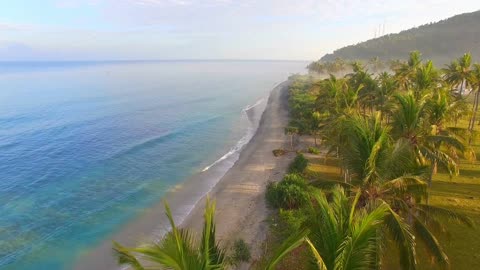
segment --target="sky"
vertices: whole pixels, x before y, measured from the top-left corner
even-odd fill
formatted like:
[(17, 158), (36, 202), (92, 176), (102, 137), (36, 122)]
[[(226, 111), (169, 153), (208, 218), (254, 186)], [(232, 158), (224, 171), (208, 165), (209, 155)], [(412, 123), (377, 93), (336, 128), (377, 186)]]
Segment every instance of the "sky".
[(384, 0), (169, 0), (0, 0), (0, 61), (75, 60), (143, 60), (178, 59), (258, 59), (281, 60), (315, 60), (338, 48), (370, 39), (380, 32), (392, 33), (450, 17), (457, 14), (480, 10), (480, 0)]

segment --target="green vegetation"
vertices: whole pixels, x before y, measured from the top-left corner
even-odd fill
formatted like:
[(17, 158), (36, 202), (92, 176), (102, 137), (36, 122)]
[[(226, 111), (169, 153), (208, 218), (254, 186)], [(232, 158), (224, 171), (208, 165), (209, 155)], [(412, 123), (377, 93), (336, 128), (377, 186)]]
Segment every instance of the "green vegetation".
[(415, 50), (422, 51), (427, 59), (431, 59), (438, 63), (443, 64), (460, 55), (466, 52), (470, 52), (474, 58), (480, 58), (480, 29), (478, 26), (480, 23), (480, 11), (471, 13), (461, 14), (442, 21), (421, 26), (395, 34), (390, 34), (336, 50), (332, 54), (328, 54), (321, 58), (321, 63), (330, 63), (323, 67), (331, 73), (335, 73), (335, 69), (341, 69), (334, 59), (345, 59), (342, 61), (361, 60), (370, 64), (370, 68), (374, 66), (375, 58), (384, 61), (383, 66), (387, 64), (391, 65), (396, 63), (388, 61), (395, 59), (405, 59), (409, 52)]
[[(341, 78), (331, 75), (324, 80), (310, 76), (294, 76), (289, 91), (291, 121), (284, 132), (291, 137), (291, 147), (294, 148), (293, 136), (308, 135), (321, 139), (322, 155), (308, 155), (308, 159), (299, 151), (289, 167), (289, 172), (281, 181), (268, 183), (265, 197), (269, 206), (278, 210), (270, 219), (271, 230), (265, 246), (265, 257), (254, 264), (255, 269), (331, 269), (342, 270), (365, 269), (463, 269), (479, 267), (480, 235), (473, 229), (480, 220), (480, 182), (480, 167), (476, 162), (476, 156), (480, 149), (476, 139), (477, 113), (480, 88), (480, 65), (471, 63), (471, 55), (465, 54), (441, 70), (436, 68), (432, 61), (423, 61), (419, 52), (412, 52), (407, 62), (401, 62), (389, 73), (371, 74), (358, 62), (351, 63), (351, 72)], [(141, 265), (144, 261), (161, 269), (226, 269), (225, 253), (215, 242), (214, 205), (207, 200), (204, 228), (201, 241), (196, 244), (189, 232), (175, 227), (168, 205), (166, 209), (173, 230), (159, 243), (136, 248), (126, 248), (116, 243), (114, 249), (120, 264), (126, 264), (136, 269), (146, 269)], [(234, 243), (231, 261), (234, 265), (250, 260), (250, 252), (245, 242), (239, 240)], [(306, 151), (321, 153), (316, 147), (310, 146)]]
[(299, 153), (295, 158), (291, 164), (290, 163), (289, 170), (288, 168), (289, 173), (293, 173), (300, 174), (304, 172), (308, 165), (308, 160), (305, 158), (303, 154)]
[(137, 270), (152, 269), (166, 269), (189, 270), (225, 269), (226, 262), (225, 251), (220, 248), (215, 239), (215, 224), (214, 220), (215, 208), (215, 203), (211, 203), (207, 198), (206, 206), (204, 215), (205, 219), (201, 241), (196, 243), (192, 233), (187, 230), (179, 228), (174, 223), (169, 206), (165, 203), (166, 214), (172, 228), (172, 230), (158, 243), (132, 248), (126, 248), (117, 243), (114, 243), (114, 249), (119, 265), (127, 265), (133, 269)]
[[(412, 52), (407, 62), (399, 62), (391, 73), (372, 74), (359, 62), (352, 63), (348, 74), (341, 78), (331, 75), (326, 79), (317, 79), (312, 76), (296, 76), (290, 88), (291, 127), (298, 127), (298, 133), (320, 138), (327, 154), (323, 157), (311, 158), (310, 164), (303, 173), (306, 178), (311, 200), (303, 206), (279, 211), (278, 217), (273, 217), (276, 227), (293, 228), (302, 233), (287, 238), (272, 226), (271, 238), (275, 239), (266, 259), (256, 265), (273, 269), (290, 269), (294, 264), (297, 269), (311, 269), (308, 262), (314, 261), (318, 269), (437, 269), (450, 266), (465, 265), (456, 258), (450, 259), (447, 252), (460, 253), (454, 248), (468, 248), (468, 244), (450, 239), (447, 235), (460, 230), (468, 235), (475, 235), (475, 230), (470, 229), (479, 218), (478, 204), (466, 203), (476, 210), (476, 214), (461, 207), (455, 207), (437, 198), (448, 193), (447, 182), (437, 186), (437, 179), (451, 183), (462, 173), (461, 167), (475, 163), (475, 132), (478, 94), (473, 99), (464, 93), (471, 88), (473, 93), (478, 93), (477, 65), (471, 65), (471, 55), (465, 54), (442, 70), (436, 68), (432, 61), (422, 61), (420, 53)], [(449, 198), (454, 202), (459, 202), (458, 198)]]
[(244, 262), (248, 262), (251, 258), (250, 250), (248, 246), (243, 239), (237, 239), (234, 243), (232, 249), (232, 254), (230, 258), (232, 265), (237, 266), (241, 263)]
[(318, 148), (314, 147), (309, 147), (308, 149), (308, 153), (317, 155), (320, 154), (320, 150)]
[[(402, 255), (401, 260), (402, 266), (409, 268), (414, 267), (415, 261), (414, 247), (415, 243), (414, 237), (408, 227), (385, 202), (378, 205), (370, 205), (367, 209), (363, 207), (357, 207), (361, 195), (359, 191), (351, 203), (343, 189), (337, 186), (329, 195), (333, 198), (329, 201), (323, 192), (319, 192), (315, 197), (315, 202), (311, 204), (307, 213), (307, 226), (313, 230), (307, 230), (295, 233), (285, 241), (268, 263), (266, 269), (273, 269), (286, 254), (305, 242), (310, 250), (318, 270), (337, 269), (376, 269), (378, 262), (378, 243), (386, 240), (390, 236), (393, 241), (397, 242)], [(384, 248), (380, 253), (387, 252)]]
[(267, 201), (270, 206), (275, 208), (292, 209), (297, 209), (306, 204), (309, 200), (308, 188), (309, 188), (305, 179), (299, 175), (295, 174), (288, 174), (279, 182), (270, 182), (267, 186), (266, 197)]

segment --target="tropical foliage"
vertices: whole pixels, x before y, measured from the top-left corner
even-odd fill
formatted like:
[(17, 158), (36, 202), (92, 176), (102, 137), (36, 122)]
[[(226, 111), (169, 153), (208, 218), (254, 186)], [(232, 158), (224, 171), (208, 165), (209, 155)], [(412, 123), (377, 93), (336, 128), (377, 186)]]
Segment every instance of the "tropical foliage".
[[(423, 61), (420, 52), (411, 52), (407, 61), (396, 63), (393, 71), (374, 74), (368, 71), (367, 67), (358, 62), (351, 63), (350, 72), (343, 77), (330, 76), (324, 80), (311, 76), (303, 76), (295, 78), (303, 83), (293, 83), (290, 91), (291, 127), (297, 127), (300, 134), (309, 134), (320, 139), (329, 156), (333, 155), (339, 162), (344, 181), (310, 178), (308, 184), (316, 188), (310, 190), (314, 202), (301, 226), (306, 233), (287, 240), (270, 264), (271, 268), (289, 251), (301, 245), (307, 246), (319, 269), (380, 269), (387, 250), (394, 244), (399, 252), (399, 262), (402, 269), (417, 269), (416, 249), (419, 244), (427, 250), (432, 262), (440, 266), (449, 266), (449, 259), (436, 235), (445, 230), (444, 222), (455, 222), (471, 227), (474, 223), (464, 215), (451, 210), (433, 206), (428, 203), (429, 191), (433, 177), (440, 168), (454, 177), (459, 174), (459, 158), (473, 161), (475, 157), (469, 143), (473, 137), (472, 123), (466, 130), (456, 126), (457, 121), (467, 114), (474, 126), (478, 103), (476, 94), (470, 107), (468, 92), (477, 92), (477, 65), (471, 65), (471, 57), (468, 53), (454, 61), (443, 70), (436, 68), (432, 61)], [(361, 240), (355, 240), (356, 230), (361, 227), (372, 234), (362, 235)], [(362, 245), (349, 251), (343, 250), (351, 248), (352, 243)], [(372, 224), (358, 225), (369, 220)], [(355, 220), (358, 211), (359, 221)]]
[(462, 14), (437, 22), (431, 23), (407, 30), (401, 32), (397, 34), (389, 34), (335, 50), (332, 54), (328, 54), (321, 58), (320, 63), (330, 62), (336, 59), (344, 59), (344, 61), (350, 61), (359, 59), (370, 62), (374, 62), (370, 59), (378, 58), (385, 62), (394, 59), (401, 59), (405, 60), (409, 52), (415, 50), (422, 51), (427, 58), (433, 60), (438, 63), (445, 64), (451, 59), (466, 52), (471, 52), (473, 57), (480, 58), (480, 48), (478, 44), (480, 41), (480, 28), (477, 27), (480, 23), (480, 11)]
[(130, 248), (124, 247), (118, 243), (114, 243), (114, 249), (119, 265), (127, 265), (136, 270), (153, 269), (197, 270), (216, 270), (225, 269), (226, 261), (225, 252), (218, 245), (215, 239), (215, 223), (214, 219), (215, 209), (215, 203), (207, 199), (204, 216), (205, 219), (200, 242), (195, 241), (195, 238), (191, 232), (185, 229), (178, 228), (175, 224), (169, 206), (165, 204), (166, 215), (170, 223), (172, 230), (158, 243), (153, 243), (138, 247)]
[(384, 250), (382, 246), (389, 232), (398, 246), (402, 264), (408, 268), (415, 266), (415, 238), (409, 228), (385, 202), (381, 202), (377, 205), (371, 204), (368, 208), (358, 207), (360, 192), (351, 201), (343, 189), (337, 186), (331, 192), (329, 201), (324, 191), (317, 193), (309, 208), (306, 225), (308, 229), (302, 230), (285, 241), (268, 263), (266, 269), (275, 269), (275, 265), (290, 251), (302, 244), (306, 244), (311, 251), (313, 261), (319, 270), (336, 269), (340, 270), (353, 269), (375, 269), (381, 264), (379, 250)]

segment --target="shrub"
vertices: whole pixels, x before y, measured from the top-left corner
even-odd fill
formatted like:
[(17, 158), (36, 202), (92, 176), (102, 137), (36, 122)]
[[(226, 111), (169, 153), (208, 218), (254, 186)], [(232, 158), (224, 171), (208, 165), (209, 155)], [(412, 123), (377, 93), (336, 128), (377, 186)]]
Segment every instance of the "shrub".
[(283, 180), (277, 183), (269, 182), (267, 186), (266, 196), (267, 202), (271, 207), (277, 208), (292, 209), (296, 209), (302, 206), (309, 201), (308, 187), (306, 181), (301, 176), (294, 174), (287, 174)]
[(290, 236), (291, 232), (298, 231), (300, 230), (302, 226), (306, 219), (307, 215), (300, 210), (288, 210), (280, 209), (279, 214), (279, 220), (283, 230)]
[(297, 154), (297, 155), (289, 167), (289, 173), (302, 173), (304, 172), (308, 165), (308, 160), (302, 155), (304, 154)]
[(250, 250), (248, 246), (243, 239), (239, 239), (234, 242), (232, 249), (232, 253), (231, 260), (232, 265), (237, 266), (242, 262), (247, 262), (250, 260), (251, 256)]
[(309, 147), (308, 149), (308, 153), (317, 155), (321, 153), (320, 152), (317, 148), (313, 147)]
[(302, 188), (306, 189), (307, 187), (307, 181), (301, 176), (297, 174), (293, 173), (289, 174), (286, 174), (282, 180), (283, 183), (285, 184), (289, 184), (296, 185)]
[(286, 151), (282, 149), (276, 149), (272, 151), (274, 156), (276, 157), (285, 155), (286, 153)]

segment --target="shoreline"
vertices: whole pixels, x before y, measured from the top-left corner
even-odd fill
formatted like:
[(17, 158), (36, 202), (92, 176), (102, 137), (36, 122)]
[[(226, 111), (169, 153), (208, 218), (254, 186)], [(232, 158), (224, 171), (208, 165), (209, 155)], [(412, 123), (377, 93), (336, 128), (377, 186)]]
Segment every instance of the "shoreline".
[[(289, 80), (279, 84), (271, 90), (266, 106), (261, 115), (255, 132), (247, 144), (242, 147), (238, 158), (219, 179), (215, 180), (215, 175), (222, 167), (216, 169), (215, 166), (195, 177), (191, 177), (168, 192), (162, 201), (145, 210), (136, 218), (95, 247), (80, 255), (73, 263), (72, 268), (77, 270), (96, 269), (120, 269), (112, 255), (112, 239), (126, 246), (134, 246), (160, 238), (169, 228), (165, 218), (163, 201), (167, 201), (172, 208), (174, 220), (182, 227), (187, 227), (200, 234), (203, 223), (203, 212), (206, 195), (210, 196), (217, 204), (216, 218), (217, 228), (217, 237), (225, 247), (232, 239), (232, 235), (241, 236), (251, 247), (253, 259), (258, 253), (259, 245), (265, 237), (267, 228), (264, 221), (268, 214), (265, 203), (264, 193), (268, 180), (279, 180), (288, 166), (290, 158), (286, 156), (282, 158), (275, 158), (271, 151), (276, 148), (283, 148), (287, 143), (284, 128), (288, 121), (287, 101), (286, 97)], [(200, 180), (202, 188), (198, 189)]]
[[(290, 153), (281, 157), (274, 157), (272, 150), (279, 148), (286, 148), (289, 144), (288, 138), (283, 132), (288, 123), (288, 89), (289, 81), (285, 81), (273, 89), (269, 97), (266, 109), (263, 114), (257, 131), (251, 140), (242, 151), (238, 160), (211, 191), (208, 196), (216, 202), (216, 237), (223, 247), (227, 247), (237, 239), (243, 239), (251, 249), (252, 261), (262, 256), (261, 245), (265, 240), (269, 225), (265, 222), (269, 215), (264, 196), (267, 183), (271, 181), (281, 181), (291, 161), (295, 157)], [(187, 217), (180, 227), (189, 228), (200, 234), (203, 224), (203, 214), (206, 197), (205, 195)], [(240, 265), (239, 269), (248, 269), (249, 264), (245, 263)]]

